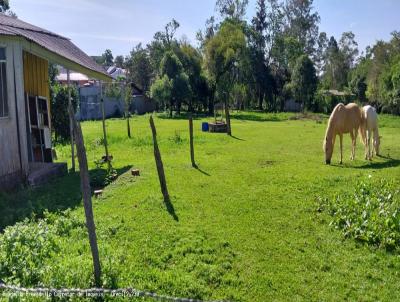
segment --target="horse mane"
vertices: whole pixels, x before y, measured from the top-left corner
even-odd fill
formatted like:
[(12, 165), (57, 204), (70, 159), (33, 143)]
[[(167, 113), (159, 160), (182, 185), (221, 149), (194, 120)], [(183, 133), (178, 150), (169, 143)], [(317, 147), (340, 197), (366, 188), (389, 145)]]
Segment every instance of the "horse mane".
[(325, 135), (325, 140), (324, 145), (329, 136), (332, 141), (333, 137), (334, 125), (337, 112), (339, 109), (339, 108), (343, 106), (344, 108), (344, 104), (342, 103), (340, 103), (336, 105), (332, 112), (328, 121), (328, 124)]

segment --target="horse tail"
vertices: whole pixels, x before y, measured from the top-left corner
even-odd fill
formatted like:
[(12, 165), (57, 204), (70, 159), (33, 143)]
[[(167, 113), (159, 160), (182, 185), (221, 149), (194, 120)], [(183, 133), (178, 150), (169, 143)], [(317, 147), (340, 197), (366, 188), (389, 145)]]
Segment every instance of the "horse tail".
[(361, 108), (361, 119), (360, 123), (359, 128), (360, 141), (365, 145), (366, 145), (366, 132), (367, 116), (366, 112)]

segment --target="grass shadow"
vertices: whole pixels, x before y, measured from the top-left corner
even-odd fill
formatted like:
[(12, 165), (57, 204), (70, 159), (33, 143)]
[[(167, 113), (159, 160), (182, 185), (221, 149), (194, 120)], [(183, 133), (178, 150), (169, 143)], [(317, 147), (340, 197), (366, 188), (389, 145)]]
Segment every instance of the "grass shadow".
[[(355, 168), (362, 169), (380, 169), (398, 167), (400, 164), (400, 160), (386, 157), (387, 161), (381, 162), (373, 162), (375, 161), (370, 162), (365, 165), (357, 167)], [(384, 158), (385, 158), (385, 157), (381, 157)]]
[[(6, 193), (0, 193), (0, 232), (6, 227), (14, 224), (27, 218), (43, 218), (45, 211), (53, 212), (62, 211), (69, 209), (74, 209), (82, 204), (81, 188), (79, 172), (75, 172), (56, 179), (42, 186), (36, 188), (28, 187), (22, 188), (17, 191)], [(124, 167), (116, 170), (118, 177), (130, 169), (130, 167)], [(93, 175), (93, 171), (98, 172), (97, 169), (92, 169), (89, 174)]]
[(331, 164), (331, 166), (344, 168), (359, 169), (378, 169), (391, 168), (400, 166), (400, 160), (391, 158), (390, 157), (378, 156), (381, 158), (387, 159), (386, 161), (382, 162), (373, 162), (375, 161), (367, 162), (366, 160), (366, 164), (359, 166), (344, 163), (342, 164)]

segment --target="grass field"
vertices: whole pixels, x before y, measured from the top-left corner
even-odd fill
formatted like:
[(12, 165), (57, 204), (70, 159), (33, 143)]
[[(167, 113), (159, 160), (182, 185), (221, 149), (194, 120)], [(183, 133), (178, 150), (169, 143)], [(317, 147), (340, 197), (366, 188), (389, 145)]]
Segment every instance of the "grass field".
[[(380, 131), (382, 136), (381, 157), (368, 162), (363, 159), (363, 149), (359, 141), (355, 161), (350, 161), (350, 138), (345, 136), (344, 165), (339, 165), (338, 145), (330, 166), (324, 164), (322, 145), (326, 123), (307, 119), (289, 119), (290, 114), (236, 113), (232, 121), (233, 136), (200, 132), (202, 119), (195, 120), (195, 153), (199, 169), (193, 169), (190, 164), (187, 124), (186, 119), (155, 119), (173, 210), (167, 210), (162, 201), (153, 154), (151, 134), (147, 116), (133, 118), (131, 123), (133, 138), (127, 139), (125, 120), (107, 120), (110, 152), (114, 158), (113, 164), (120, 175), (116, 181), (105, 188), (102, 196), (94, 201), (95, 220), (98, 228), (100, 255), (103, 267), (105, 287), (123, 287), (130, 286), (169, 295), (206, 299), (220, 299), (236, 301), (331, 301), (346, 300), (369, 301), (392, 301), (400, 299), (400, 256), (344, 238), (342, 234), (329, 225), (329, 215), (317, 211), (317, 197), (352, 191), (357, 181), (366, 177), (394, 179), (400, 184), (400, 118), (389, 116), (380, 117)], [(48, 254), (41, 256), (40, 270), (32, 283), (58, 287), (66, 286), (87, 287), (92, 285), (91, 260), (80, 197), (78, 174), (72, 174), (37, 190), (24, 190), (13, 195), (0, 195), (3, 227), (35, 212), (40, 213), (45, 209), (54, 210), (72, 208), (61, 227), (67, 231), (58, 232)], [(97, 122), (84, 122), (83, 127), (90, 169), (95, 169), (94, 161), (103, 155), (101, 124)], [(59, 161), (69, 161), (69, 146), (57, 146)], [(139, 168), (142, 176), (135, 178), (130, 175), (130, 166)], [(8, 205), (17, 208), (17, 212), (6, 212)], [(61, 214), (47, 218), (49, 224)]]

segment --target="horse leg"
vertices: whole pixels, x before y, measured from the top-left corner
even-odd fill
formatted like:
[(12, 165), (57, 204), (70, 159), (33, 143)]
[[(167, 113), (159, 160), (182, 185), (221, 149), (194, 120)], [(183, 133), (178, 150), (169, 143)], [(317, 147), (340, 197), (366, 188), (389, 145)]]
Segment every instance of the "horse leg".
[(371, 160), (371, 131), (369, 130), (367, 130), (367, 137), (368, 153), (368, 160)]
[(356, 135), (354, 133), (354, 129), (350, 131), (350, 135), (352, 140), (352, 143), (351, 158), (349, 159), (354, 160), (355, 158), (355, 153), (356, 139)]
[(342, 160), (343, 156), (343, 134), (341, 133), (339, 134), (340, 138), (340, 164), (344, 163), (343, 162)]

